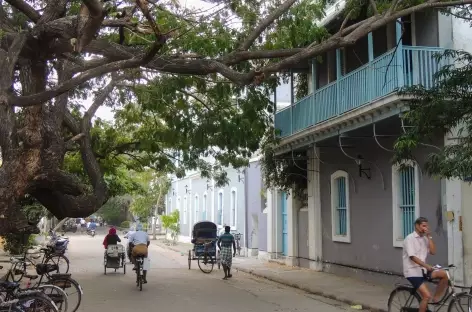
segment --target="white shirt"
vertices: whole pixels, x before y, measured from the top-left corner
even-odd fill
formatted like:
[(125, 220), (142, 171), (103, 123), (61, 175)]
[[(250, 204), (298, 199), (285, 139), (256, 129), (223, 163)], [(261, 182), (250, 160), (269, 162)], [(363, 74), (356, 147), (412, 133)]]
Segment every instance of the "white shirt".
[(410, 257), (414, 256), (420, 259), (421, 261), (426, 262), (426, 258), (429, 252), (429, 239), (425, 236), (421, 236), (415, 231), (407, 236), (404, 240), (403, 245), (403, 272), (405, 277), (423, 277), (423, 272), (422, 267), (411, 260)]
[(147, 244), (148, 240), (149, 242), (149, 237), (147, 233), (143, 231), (136, 231), (136, 232), (131, 234), (128, 239), (130, 243), (131, 243), (136, 246), (136, 245), (143, 244)]

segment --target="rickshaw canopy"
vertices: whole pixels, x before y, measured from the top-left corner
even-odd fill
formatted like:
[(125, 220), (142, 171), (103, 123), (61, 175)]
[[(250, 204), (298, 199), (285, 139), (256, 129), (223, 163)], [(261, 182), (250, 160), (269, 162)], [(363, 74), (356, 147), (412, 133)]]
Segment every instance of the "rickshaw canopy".
[(217, 230), (218, 232), (217, 226), (215, 223), (208, 221), (202, 221), (194, 224), (192, 233), (192, 237), (195, 238), (216, 238), (217, 236)]

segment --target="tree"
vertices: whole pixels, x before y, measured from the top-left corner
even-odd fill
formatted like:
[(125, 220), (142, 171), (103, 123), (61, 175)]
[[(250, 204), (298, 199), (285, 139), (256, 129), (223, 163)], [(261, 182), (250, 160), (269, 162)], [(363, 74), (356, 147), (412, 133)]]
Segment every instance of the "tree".
[(438, 61), (446, 60), (451, 62), (445, 66), (435, 75), (435, 84), (433, 88), (427, 89), (422, 86), (416, 86), (403, 89), (402, 94), (411, 96), (410, 109), (404, 116), (404, 120), (406, 131), (397, 141), (395, 145), (395, 161), (400, 162), (407, 160), (416, 161), (413, 152), (416, 148), (426, 145), (435, 145), (434, 139), (447, 133), (452, 133), (455, 138), (447, 145), (443, 147), (438, 147), (429, 156), (425, 164), (425, 171), (430, 175), (442, 178), (458, 178), (464, 180), (472, 175), (472, 121), (470, 117), (472, 113), (472, 94), (470, 90), (472, 83), (472, 55), (464, 51), (447, 50), (442, 54), (437, 56)]
[(170, 231), (173, 242), (173, 244), (175, 244), (180, 233), (180, 217), (179, 210), (173, 210), (171, 214), (169, 215), (163, 215), (162, 218), (162, 225), (166, 230), (166, 239), (167, 237), (167, 231)]
[[(471, 4), (472, 0), (456, 1), (421, 0), (401, 1), (349, 0), (346, 9), (345, 20), (339, 30), (328, 30), (317, 26), (312, 22), (323, 15), (325, 1), (299, 0), (280, 1), (208, 0), (218, 6), (209, 12), (188, 10), (174, 0), (152, 1), (131, 1), (63, 0), (1, 0), (0, 8), (0, 142), (3, 164), (0, 170), (0, 232), (34, 230), (19, 209), (19, 201), (28, 193), (58, 218), (87, 216), (99, 209), (111, 196), (106, 178), (107, 164), (119, 161), (132, 168), (152, 167), (160, 171), (175, 171), (181, 176), (186, 169), (200, 168), (203, 176), (214, 175), (220, 184), (226, 182), (220, 168), (231, 164), (236, 168), (247, 164), (247, 159), (259, 146), (259, 142), (271, 121), (271, 107), (267, 95), (278, 82), (272, 75), (315, 57), (328, 50), (351, 45), (372, 31), (403, 16), (426, 9)], [(121, 106), (116, 122), (102, 135), (110, 140), (93, 142), (92, 118), (101, 105)], [(78, 176), (64, 167), (64, 161), (73, 152), (82, 162), (84, 176)], [(93, 96), (93, 104), (84, 112), (77, 106), (78, 100)], [(241, 27), (237, 29), (229, 25), (234, 18), (240, 19)], [(201, 156), (214, 157), (216, 165), (202, 160)]]
[(168, 191), (170, 186), (170, 182), (167, 176), (156, 173), (150, 170), (148, 170), (140, 174), (142, 187), (143, 191), (134, 195), (133, 201), (131, 207), (132, 214), (139, 218), (140, 222), (147, 222), (150, 217), (154, 215), (153, 234), (154, 239), (156, 239), (156, 225), (155, 223), (157, 219), (159, 208), (162, 208), (165, 204), (163, 201), (165, 195)]
[(120, 225), (124, 221), (128, 220), (129, 211), (131, 204), (133, 198), (129, 195), (125, 195), (121, 196), (116, 196), (112, 197), (98, 210), (98, 214), (109, 224), (114, 225)]

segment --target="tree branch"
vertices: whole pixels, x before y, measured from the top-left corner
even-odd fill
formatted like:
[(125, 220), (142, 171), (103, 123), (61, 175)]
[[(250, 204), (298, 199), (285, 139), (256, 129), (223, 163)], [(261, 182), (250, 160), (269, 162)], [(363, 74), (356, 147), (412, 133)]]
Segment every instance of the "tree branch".
[(27, 3), (22, 0), (4, 0), (9, 4), (14, 7), (27, 16), (30, 20), (34, 22), (38, 22), (41, 16), (36, 10)]
[(375, 15), (379, 15), (379, 12), (376, 5), (375, 0), (369, 0), (370, 2), (370, 6), (371, 4), (372, 10), (373, 10)]
[(271, 12), (268, 16), (261, 21), (258, 25), (249, 35), (239, 46), (238, 50), (243, 51), (247, 50), (251, 47), (254, 42), (262, 33), (268, 27), (277, 19), (282, 15), (288, 11), (297, 0), (287, 0), (276, 9)]
[(95, 0), (82, 0), (82, 1), (88, 9), (89, 12), (92, 17), (96, 17), (101, 16), (103, 12), (103, 8), (101, 3), (99, 1)]
[(22, 107), (34, 106), (35, 105), (40, 105), (49, 100), (74, 88), (92, 78), (100, 76), (104, 74), (124, 69), (137, 67), (148, 63), (165, 43), (161, 41), (157, 41), (146, 54), (140, 57), (134, 57), (134, 58), (122, 61), (118, 61), (103, 65), (86, 71), (56, 87), (41, 93), (25, 96), (14, 97), (16, 96), (10, 96), (10, 105)]
[(13, 80), (14, 70), (19, 56), (26, 41), (26, 35), (22, 34), (18, 34), (15, 38), (7, 51), (0, 49), (0, 67), (3, 71), (2, 76), (0, 76), (0, 144), (3, 162), (14, 157), (14, 150), (18, 144), (18, 140), (16, 130), (16, 121), (14, 109), (9, 103), (8, 96), (8, 92), (11, 86)]

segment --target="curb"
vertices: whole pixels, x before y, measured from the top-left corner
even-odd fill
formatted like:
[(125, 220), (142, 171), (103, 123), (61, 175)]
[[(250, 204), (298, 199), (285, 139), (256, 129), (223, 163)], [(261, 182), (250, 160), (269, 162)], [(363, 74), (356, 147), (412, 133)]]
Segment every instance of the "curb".
[(367, 304), (356, 302), (350, 299), (341, 297), (320, 291), (315, 291), (305, 286), (298, 284), (295, 282), (290, 282), (286, 280), (280, 279), (276, 277), (273, 277), (260, 274), (251, 269), (243, 268), (236, 265), (233, 267), (238, 270), (252, 275), (258, 277), (287, 286), (305, 291), (308, 293), (335, 300), (351, 305), (358, 305), (358, 304), (362, 305), (362, 310), (367, 310), (373, 312), (387, 312), (387, 309), (380, 309)]
[[(315, 291), (305, 286), (299, 284), (295, 282), (290, 282), (286, 280), (280, 279), (276, 277), (268, 276), (258, 273), (254, 270), (234, 265), (233, 267), (238, 270), (248, 274), (287, 286), (305, 291), (308, 293), (335, 300), (351, 305), (361, 304), (363, 308), (362, 310), (367, 310), (373, 312), (387, 312), (387, 309), (380, 309), (367, 304), (356, 302), (350, 299), (341, 297), (334, 295), (321, 291)], [(165, 248), (172, 251), (181, 253), (182, 251), (177, 249), (177, 248), (160, 243), (155, 243), (160, 247)]]

